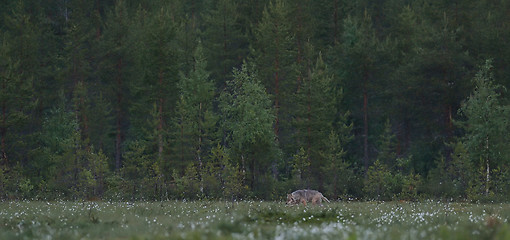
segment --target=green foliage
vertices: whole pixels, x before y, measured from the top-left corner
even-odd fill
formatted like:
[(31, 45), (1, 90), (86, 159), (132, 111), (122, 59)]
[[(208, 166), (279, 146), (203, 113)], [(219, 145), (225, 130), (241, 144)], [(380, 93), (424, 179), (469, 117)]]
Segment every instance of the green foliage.
[[(295, 35), (293, 31), (293, 4), (285, 0), (270, 0), (264, 7), (261, 17), (257, 20), (253, 30), (254, 37), (250, 40), (250, 60), (252, 60), (257, 70), (258, 80), (270, 95), (272, 102), (271, 106), (274, 110), (275, 120), (273, 127), (277, 142), (283, 147), (289, 144), (295, 144), (292, 138), (292, 120), (295, 114), (293, 94), (297, 88), (298, 81), (295, 72), (294, 64), (296, 60), (296, 45), (294, 39)], [(288, 157), (297, 150), (297, 146), (289, 146)]]
[[(322, 55), (319, 54), (313, 67), (310, 71), (307, 77), (303, 77), (299, 88), (295, 96), (296, 103), (295, 112), (294, 126), (297, 130), (294, 138), (297, 143), (301, 144), (305, 148), (310, 166), (310, 175), (309, 179), (311, 186), (323, 186), (329, 182), (320, 176), (324, 173), (322, 169), (332, 158), (324, 152), (331, 151), (341, 152), (344, 145), (334, 146), (330, 143), (329, 135), (333, 129), (337, 124), (340, 131), (345, 131), (341, 128), (347, 127), (345, 119), (348, 115), (340, 116), (335, 107), (336, 101), (341, 101), (343, 96), (342, 91), (332, 86), (333, 84), (334, 76), (330, 74), (329, 70), (322, 58)], [(342, 137), (348, 137), (348, 132)], [(329, 149), (326, 147), (334, 147), (334, 149)], [(348, 144), (346, 142), (341, 144)]]
[(88, 197), (93, 197), (102, 196), (104, 190), (105, 184), (105, 178), (109, 175), (109, 171), (108, 164), (109, 160), (107, 156), (103, 153), (102, 149), (96, 152), (92, 148), (89, 153), (88, 160), (88, 170), (90, 174), (89, 188), (93, 191), (90, 192)]
[(246, 177), (244, 171), (242, 171), (237, 163), (233, 163), (224, 147), (218, 145), (213, 148), (206, 164), (202, 168), (196, 163), (190, 163), (185, 170), (182, 177), (175, 170), (173, 175), (176, 191), (179, 197), (190, 199), (213, 199), (236, 200), (241, 199), (247, 196), (248, 188), (246, 184)]
[(399, 170), (395, 171), (388, 167), (386, 164), (382, 163), (378, 160), (370, 167), (365, 180), (365, 185), (363, 189), (368, 199), (383, 200), (399, 199), (408, 200), (416, 200), (418, 197), (418, 189), (420, 189), (422, 184), (422, 180), (421, 176), (413, 171), (407, 171), (408, 165), (411, 160), (410, 158), (404, 159), (405, 158), (400, 158), (396, 161), (400, 163), (397, 166)]
[(392, 135), (391, 124), (388, 118), (385, 124), (383, 132), (380, 137), (380, 139), (378, 145), (378, 154), (377, 159), (386, 164), (389, 166), (395, 166), (399, 163), (396, 163), (397, 156), (396, 155), (396, 147), (395, 136), (393, 133)]
[[(0, 193), (0, 198), (79, 199), (102, 197), (121, 200), (182, 198), (233, 199), (249, 198), (280, 199), (279, 193), (302, 187), (315, 188), (334, 198), (344, 197), (412, 200), (422, 197), (480, 200), (504, 200), (508, 195), (508, 94), (510, 59), (508, 2), (474, 1), (439, 2), (391, 0), (385, 1), (267, 0), (261, 1), (207, 0), (193, 1), (175, 0), (39, 1), (18, 0), (0, 2)], [(473, 66), (482, 59), (491, 59), (478, 68)], [(92, 213), (93, 225), (101, 222)]]
[(457, 192), (456, 190), (454, 181), (452, 181), (454, 177), (448, 172), (451, 167), (447, 164), (443, 156), (439, 156), (436, 160), (436, 168), (430, 171), (427, 177), (427, 192), (433, 196), (437, 198), (451, 199), (452, 198), (461, 198), (463, 193), (464, 192)]
[(6, 166), (4, 165), (0, 165), (0, 190), (1, 194), (0, 197), (4, 199), (5, 198), (7, 197), (8, 193), (7, 189), (10, 185), (9, 181), (8, 170)]
[(398, 179), (394, 177), (386, 165), (377, 160), (373, 165), (369, 167), (363, 190), (366, 194), (366, 197), (370, 199), (383, 200), (390, 200), (398, 187), (396, 186), (398, 183)]
[[(173, 116), (179, 95), (177, 85), (179, 80), (178, 73), (180, 61), (180, 57), (177, 45), (177, 27), (169, 8), (159, 8), (151, 14), (141, 10), (137, 13), (136, 20), (140, 22), (135, 24), (134, 40), (138, 43), (134, 58), (138, 68), (137, 78), (133, 78), (129, 83), (129, 87), (132, 95), (129, 112), (131, 119), (132, 125), (130, 129), (132, 132), (131, 136), (133, 140), (142, 138), (150, 140), (153, 148), (152, 150), (159, 160), (169, 158), (166, 154), (169, 150), (168, 141), (169, 143), (168, 135), (171, 124), (168, 122)], [(146, 137), (148, 131), (151, 137)]]
[(345, 157), (346, 153), (343, 148), (348, 142), (344, 140), (350, 141), (350, 137), (341, 140), (336, 132), (332, 131), (331, 132), (325, 145), (325, 150), (321, 153), (326, 160), (326, 164), (321, 168), (324, 178), (327, 179), (325, 186), (326, 190), (326, 195), (338, 198), (347, 196), (348, 193), (352, 193), (353, 188), (357, 187), (356, 180), (356, 175), (351, 165)]
[(239, 67), (242, 63), (242, 59), (248, 54), (247, 43), (248, 40), (246, 34), (242, 30), (243, 25), (240, 24), (241, 13), (239, 5), (242, 4), (232, 0), (217, 0), (204, 16), (204, 23), (207, 27), (200, 36), (204, 42), (204, 53), (210, 61), (207, 62), (213, 78), (219, 86), (224, 86), (227, 80), (232, 80), (231, 70), (235, 67)]
[(221, 93), (219, 106), (222, 117), (222, 126), (223, 130), (226, 134), (226, 145), (231, 151), (231, 157), (234, 161), (243, 171), (247, 171), (247, 177), (250, 186), (261, 188), (264, 186), (259, 183), (266, 181), (270, 176), (266, 174), (275, 163), (277, 155), (277, 151), (273, 126), (275, 118), (271, 107), (271, 103), (268, 95), (260, 84), (257, 76), (252, 67), (245, 63), (240, 69), (234, 69), (234, 80), (228, 81), (225, 91)]
[(286, 101), (279, 91), (289, 91), (292, 85), (291, 81), (290, 68), (294, 51), (292, 42), (293, 38), (289, 19), (291, 13), (290, 8), (285, 0), (271, 0), (262, 13), (262, 17), (254, 31), (255, 32), (254, 47), (252, 54), (255, 58), (256, 63), (259, 70), (260, 82), (268, 89), (275, 101)]
[[(25, 11), (23, 1), (18, 1), (13, 7), (12, 11), (4, 16), (6, 23), (0, 30), (0, 107), (2, 110), (0, 116), (0, 160), (1, 164), (10, 164), (13, 166), (24, 157), (22, 153), (20, 156), (18, 151), (25, 150), (24, 138), (29, 137), (31, 132), (27, 128), (27, 124), (31, 124), (32, 111), (36, 108), (37, 101), (35, 98), (34, 83), (38, 76), (39, 62), (36, 56), (40, 47), (38, 39), (39, 35), (41, 34), (33, 17)], [(12, 162), (8, 161), (10, 157), (15, 157)]]
[[(479, 194), (485, 194), (487, 198), (493, 191), (490, 177), (492, 170), (497, 168), (503, 164), (509, 155), (508, 149), (506, 146), (509, 140), (505, 130), (509, 128), (508, 121), (508, 106), (501, 105), (500, 100), (499, 85), (494, 83), (491, 60), (487, 60), (473, 79), (475, 86), (474, 92), (467, 99), (459, 110), (466, 120), (460, 123), (463, 128), (466, 132), (463, 141), (469, 154), (470, 161), (474, 164), (476, 171), (469, 192), (470, 197)], [(481, 180), (485, 177), (485, 181)]]
[(487, 173), (486, 168), (483, 164), (479, 164), (477, 169), (475, 169), (472, 180), (470, 178), (469, 186), (466, 192), (468, 199), (474, 202), (488, 202), (494, 198), (494, 193), (492, 185), (493, 181), (492, 179), (487, 180)]
[(248, 192), (248, 187), (246, 184), (246, 179), (245, 172), (240, 168), (238, 163), (233, 163), (228, 153), (224, 148), (219, 145), (211, 151), (211, 158), (210, 156), (212, 162), (217, 162), (220, 164), (220, 168), (216, 170), (218, 170), (220, 174), (220, 179), (222, 191), (222, 197), (226, 200), (231, 200), (242, 199), (246, 197)]
[(181, 74), (181, 78), (178, 85), (180, 93), (180, 98), (177, 104), (175, 123), (174, 142), (175, 148), (180, 164), (182, 164), (190, 160), (196, 161), (200, 168), (204, 167), (207, 155), (215, 141), (217, 141), (217, 123), (218, 119), (217, 114), (213, 112), (213, 104), (215, 93), (214, 84), (210, 78), (209, 73), (206, 69), (207, 62), (204, 57), (201, 43), (199, 43), (194, 55), (195, 60), (193, 68), (188, 75)]
[(184, 189), (182, 197), (185, 199), (200, 199), (203, 195), (203, 189), (202, 180), (200, 174), (199, 168), (197, 163), (190, 163), (187, 168), (186, 168), (181, 180), (177, 186), (178, 189)]
[(301, 147), (298, 152), (294, 155), (292, 161), (291, 180), (294, 186), (293, 187), (298, 189), (302, 189), (309, 185), (310, 173), (309, 168), (310, 170), (310, 159), (308, 155), (303, 147)]
[(459, 142), (454, 145), (452, 156), (451, 166), (448, 169), (447, 174), (451, 177), (454, 187), (454, 191), (458, 196), (463, 198), (466, 196), (465, 193), (469, 185), (469, 181), (473, 178), (473, 165), (469, 160), (469, 156), (467, 151), (465, 147), (462, 143)]
[(160, 179), (161, 178), (160, 163), (155, 155), (151, 155), (147, 154), (149, 143), (145, 141), (135, 141), (128, 144), (128, 149), (123, 157), (124, 157), (124, 165), (120, 171), (122, 178), (126, 180), (124, 184), (122, 194), (124, 194), (128, 197), (133, 199), (146, 198), (158, 198), (163, 194), (162, 191)]

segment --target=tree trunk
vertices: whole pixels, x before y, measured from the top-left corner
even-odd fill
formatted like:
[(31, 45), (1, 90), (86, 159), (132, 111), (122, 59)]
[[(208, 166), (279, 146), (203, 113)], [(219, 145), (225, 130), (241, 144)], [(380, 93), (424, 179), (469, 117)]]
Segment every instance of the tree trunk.
[(204, 183), (202, 177), (203, 167), (202, 158), (201, 160), (202, 142), (202, 129), (201, 124), (203, 120), (202, 117), (202, 104), (200, 101), (199, 105), (198, 120), (199, 120), (198, 125), (198, 140), (197, 153), (197, 157), (199, 165), (199, 171), (198, 171), (200, 182), (200, 191), (203, 195), (204, 189)]
[(223, 70), (223, 82), (226, 82), (228, 71), (226, 62), (227, 56), (227, 33), (226, 14), (226, 8), (224, 5), (223, 16), (223, 54), (222, 58)]
[(364, 124), (363, 143), (364, 148), (363, 150), (364, 152), (363, 163), (364, 161), (365, 175), (368, 171), (369, 164), (368, 145), (368, 101), (367, 86), (368, 76), (367, 72), (364, 77), (363, 96), (363, 120)]
[[(279, 133), (279, 81), (279, 66), (280, 64), (278, 48), (279, 44), (279, 40), (278, 35), (276, 35), (275, 43), (277, 47), (276, 49), (275, 56), (274, 64), (275, 70), (275, 119), (275, 123), (274, 130), (276, 138), (278, 139)], [(278, 34), (279, 33), (278, 24), (277, 22), (275, 25), (275, 32)]]
[[(7, 164), (8, 162), (8, 160), (6, 150), (6, 135), (7, 131), (6, 124), (7, 113), (6, 106), (5, 102), (3, 103), (2, 104), (2, 127), (0, 128), (1, 146), (2, 162), (0, 162), (0, 164)], [(5, 89), (5, 82), (4, 82), (2, 87)]]
[(201, 111), (202, 113), (202, 103), (199, 103), (199, 107), (198, 120), (199, 120), (198, 125), (198, 138), (197, 153), (197, 157), (199, 164), (200, 170), (202, 167), (202, 161), (201, 157), (202, 145), (203, 138), (202, 135), (203, 135), (202, 130), (202, 125), (201, 127), (202, 120), (203, 122)]
[(164, 102), (163, 93), (163, 72), (164, 71), (160, 70), (159, 75), (159, 88), (160, 94), (159, 98), (158, 117), (158, 159), (162, 159), (163, 147), (163, 124), (164, 126), (163, 119), (163, 106)]
[[(8, 163), (7, 152), (6, 148), (7, 148), (6, 144), (7, 126), (7, 111), (6, 100), (3, 100), (1, 104), (2, 104), (2, 111), (1, 116), (2, 120), (2, 125), (0, 129), (0, 139), (1, 137), (0, 144), (0, 148), (1, 153), (0, 166), (3, 164), (7, 165)], [(2, 92), (6, 92), (6, 84), (7, 78), (3, 78), (1, 88), (2, 86)]]
[(334, 27), (333, 32), (333, 36), (334, 44), (338, 43), (337, 42), (337, 38), (338, 18), (338, 0), (336, 0), (334, 1), (333, 18), (333, 25)]
[(276, 56), (275, 63), (275, 69), (276, 67), (275, 76), (275, 125), (274, 129), (275, 135), (277, 138), (278, 140), (279, 128), (279, 107), (280, 109), (279, 102), (279, 61), (278, 56)]
[(487, 197), (489, 194), (489, 190), (490, 172), (489, 155), (489, 137), (490, 136), (486, 135), (486, 150), (487, 154), (486, 159), (486, 186), (485, 193)]
[(123, 97), (122, 94), (122, 59), (119, 59), (117, 63), (117, 103), (116, 110), (117, 114), (116, 118), (116, 131), (115, 154), (115, 170), (119, 170), (121, 166), (121, 152), (122, 130), (122, 113), (121, 106)]
[[(85, 100), (83, 96), (80, 96), (80, 103), (82, 110), (81, 112), (83, 125), (82, 135), (82, 139), (86, 139), (89, 137), (88, 118), (86, 114), (85, 107)], [(82, 81), (82, 87), (84, 83)], [(87, 148), (90, 146), (86, 146)]]

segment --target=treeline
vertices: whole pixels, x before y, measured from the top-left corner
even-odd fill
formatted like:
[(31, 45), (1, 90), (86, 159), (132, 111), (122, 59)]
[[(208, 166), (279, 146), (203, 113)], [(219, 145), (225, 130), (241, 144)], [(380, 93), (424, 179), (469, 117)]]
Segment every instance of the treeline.
[(510, 196), (508, 96), (505, 87), (510, 85), (510, 5), (509, 1), (467, 0), (462, 1), (402, 0), (369, 1), (325, 0), (199, 0), (114, 0), (100, 1), (78, 0), (2, 0), (0, 13), (0, 198), (75, 199), (101, 198), (118, 199), (193, 199), (202, 198), (241, 199), (245, 198), (278, 199), (295, 188), (317, 188), (331, 199), (348, 198), (385, 200), (431, 198), (482, 200), (504, 200)]

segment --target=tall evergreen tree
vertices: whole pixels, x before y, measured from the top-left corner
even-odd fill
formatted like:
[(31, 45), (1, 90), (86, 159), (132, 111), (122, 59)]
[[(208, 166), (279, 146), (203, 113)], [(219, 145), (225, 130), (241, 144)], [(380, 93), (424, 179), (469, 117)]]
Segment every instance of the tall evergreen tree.
[(204, 19), (205, 28), (202, 35), (204, 43), (204, 52), (208, 59), (217, 59), (217, 61), (208, 61), (209, 68), (212, 76), (217, 82), (218, 86), (224, 86), (225, 82), (231, 79), (231, 70), (235, 67), (240, 67), (242, 59), (246, 57), (248, 53), (248, 40), (246, 34), (242, 32), (242, 26), (240, 22), (239, 4), (235, 1), (231, 0), (217, 0), (215, 6), (206, 13)]
[(324, 139), (328, 139), (329, 134), (333, 131), (333, 126), (337, 113), (334, 105), (337, 100), (342, 97), (338, 95), (338, 90), (332, 86), (333, 78), (323, 60), (321, 56), (319, 56), (313, 69), (310, 73), (310, 77), (304, 78), (296, 95), (297, 104), (294, 125), (297, 132), (295, 137), (297, 140), (296, 142), (305, 148), (309, 159), (312, 176), (316, 176), (316, 184), (322, 186), (323, 181), (321, 172), (321, 168), (325, 163), (325, 159), (320, 153), (324, 148)]
[(166, 120), (170, 118), (175, 110), (175, 105), (179, 95), (177, 89), (179, 60), (177, 52), (175, 24), (169, 12), (166, 8), (161, 8), (152, 13), (139, 11), (137, 19), (141, 24), (139, 25), (138, 40), (140, 44), (136, 54), (140, 68), (141, 75), (140, 79), (133, 79), (130, 83), (130, 88), (133, 98), (130, 111), (131, 116), (137, 116), (131, 120), (131, 136), (132, 140), (143, 137), (144, 131), (152, 131), (145, 126), (150, 119), (152, 106), (156, 106), (158, 124), (156, 125), (157, 139), (154, 150), (157, 154), (157, 158), (162, 159), (164, 155), (167, 143), (168, 127)]
[(215, 95), (215, 87), (209, 73), (206, 69), (207, 62), (204, 56), (202, 45), (199, 43), (194, 55), (195, 61), (193, 69), (186, 75), (182, 74), (178, 86), (180, 93), (180, 98), (177, 104), (176, 110), (175, 127), (176, 134), (174, 134), (176, 149), (174, 150), (176, 158), (183, 164), (190, 161), (197, 163), (200, 171), (204, 165), (204, 158), (207, 157), (214, 143), (217, 139), (215, 127), (216, 127), (217, 117), (213, 110), (213, 102)]
[(321, 167), (321, 173), (330, 180), (324, 184), (324, 187), (331, 196), (338, 197), (342, 195), (346, 195), (352, 186), (356, 175), (353, 170), (352, 165), (347, 159), (347, 153), (344, 148), (352, 138), (349, 130), (353, 127), (351, 126), (344, 125), (345, 135), (341, 137), (334, 131), (331, 131), (327, 140), (323, 143), (326, 147), (321, 151), (321, 155), (325, 158), (325, 162)]
[(82, 139), (89, 141), (90, 133), (89, 125), (90, 121), (89, 119), (91, 102), (89, 95), (89, 88), (97, 79), (95, 73), (95, 65), (93, 64), (94, 54), (93, 50), (97, 39), (97, 17), (99, 17), (94, 9), (94, 3), (89, 1), (74, 1), (65, 6), (68, 8), (69, 14), (66, 18), (65, 27), (66, 34), (65, 37), (65, 47), (64, 51), (65, 65), (62, 69), (61, 75), (69, 89), (66, 89), (67, 94), (73, 99), (75, 114), (79, 124)]
[(378, 143), (378, 147), (377, 152), (378, 150), (377, 160), (391, 168), (396, 167), (396, 161), (397, 157), (395, 136), (392, 132), (391, 124), (388, 118), (385, 124), (384, 129), (381, 135)]
[[(470, 20), (471, 25), (461, 28), (465, 32), (464, 37), (466, 40), (470, 54), (477, 59), (485, 59), (492, 58), (494, 67), (494, 76), (505, 86), (509, 86), (510, 80), (508, 71), (510, 64), (510, 44), (506, 39), (510, 37), (510, 27), (507, 23), (510, 19), (508, 12), (510, 7), (510, 3), (506, 1), (491, 1), (486, 0), (482, 1), (468, 1), (470, 7), (463, 10), (465, 17), (460, 20)], [(464, 21), (459, 21), (460, 23), (465, 24)]]
[[(0, 40), (0, 97), (0, 157), (2, 165), (8, 163), (9, 156), (28, 151), (25, 140), (30, 131), (27, 127), (37, 100), (33, 86), (35, 80), (38, 76), (40, 68), (38, 58), (40, 32), (34, 18), (25, 12), (25, 6), (21, 0), (14, 7), (13, 11), (10, 15), (4, 16), (8, 27), (4, 30), (0, 30), (2, 37)], [(26, 159), (27, 156), (17, 155), (16, 160)]]
[(290, 106), (289, 98), (296, 83), (295, 78), (291, 77), (292, 72), (290, 67), (294, 59), (294, 46), (291, 33), (292, 28), (289, 23), (290, 9), (284, 0), (275, 0), (270, 2), (263, 12), (262, 17), (255, 31), (255, 38), (253, 46), (253, 55), (258, 68), (262, 84), (266, 87), (273, 98), (273, 103), (275, 111), (275, 120), (274, 131), (278, 139), (284, 133), (280, 133), (280, 126), (285, 124), (280, 122), (289, 110)]
[[(131, 42), (132, 44), (131, 34), (136, 31), (130, 31), (130, 24), (129, 13), (124, 0), (118, 0), (113, 10), (108, 13), (103, 35), (100, 42), (100, 47), (102, 55), (100, 69), (103, 86), (97, 91), (102, 93), (107, 97), (111, 104), (111, 110), (107, 109), (103, 109), (102, 116), (97, 116), (101, 119), (102, 127), (106, 127), (105, 132), (110, 133), (114, 130), (115, 136), (113, 143), (114, 162), (115, 169), (120, 169), (121, 165), (122, 147), (123, 142), (126, 136), (127, 108), (129, 93), (127, 83), (130, 77), (139, 76), (134, 73), (135, 68), (132, 55), (134, 51), (130, 50)], [(108, 113), (113, 109), (114, 121), (114, 125), (110, 125)], [(112, 141), (104, 134), (100, 142), (94, 141), (92, 143), (99, 144), (104, 141)], [(108, 107), (101, 104), (98, 101), (97, 107)], [(96, 108), (96, 113), (99, 113), (100, 108)]]
[(382, 71), (386, 63), (382, 59), (385, 44), (377, 38), (375, 31), (372, 25), (371, 18), (366, 11), (364, 17), (349, 17), (345, 20), (343, 25), (344, 31), (341, 37), (341, 43), (335, 47), (335, 51), (338, 51), (334, 65), (337, 70), (336, 75), (341, 77), (344, 81), (341, 86), (349, 90), (345, 92), (344, 100), (345, 106), (350, 106), (349, 109), (354, 119), (354, 127), (355, 140), (359, 142), (359, 146), (363, 146), (361, 153), (365, 171), (367, 171), (370, 163), (370, 143), (369, 139), (372, 134), (369, 130), (374, 129), (371, 123), (375, 121), (375, 109), (371, 107), (371, 99), (375, 92), (376, 87), (381, 83), (384, 78)]
[[(461, 100), (467, 95), (470, 83), (467, 79), (467, 74), (470, 67), (471, 57), (465, 52), (461, 29), (455, 22), (455, 15), (451, 16), (441, 11), (432, 15), (438, 17), (437, 22), (419, 12), (427, 10), (422, 8), (405, 7), (398, 16), (398, 20), (394, 25), (394, 35), (399, 37), (396, 48), (398, 59), (395, 63), (399, 65), (394, 74), (390, 88), (395, 97), (393, 99), (394, 104), (399, 106), (393, 115), (402, 127), (397, 133), (401, 153), (412, 152), (418, 163), (417, 167), (420, 171), (429, 169), (432, 162), (428, 160), (433, 158), (433, 153), (446, 150), (443, 143), (451, 141), (455, 134), (455, 130), (452, 120), (455, 116)], [(412, 145), (413, 138), (417, 145)]]

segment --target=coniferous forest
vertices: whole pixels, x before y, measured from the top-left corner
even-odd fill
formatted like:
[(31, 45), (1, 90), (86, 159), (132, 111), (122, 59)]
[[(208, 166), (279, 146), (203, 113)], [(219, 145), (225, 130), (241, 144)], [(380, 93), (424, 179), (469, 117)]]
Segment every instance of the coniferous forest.
[(251, 199), (280, 199), (295, 189), (306, 188), (318, 189), (331, 199), (416, 200), (427, 198), (479, 201), (503, 201), (510, 196), (510, 97), (506, 89), (510, 86), (510, 1), (469, 0), (457, 1), (435, 0), (193, 0), (0, 0), (0, 198), (5, 199)]

